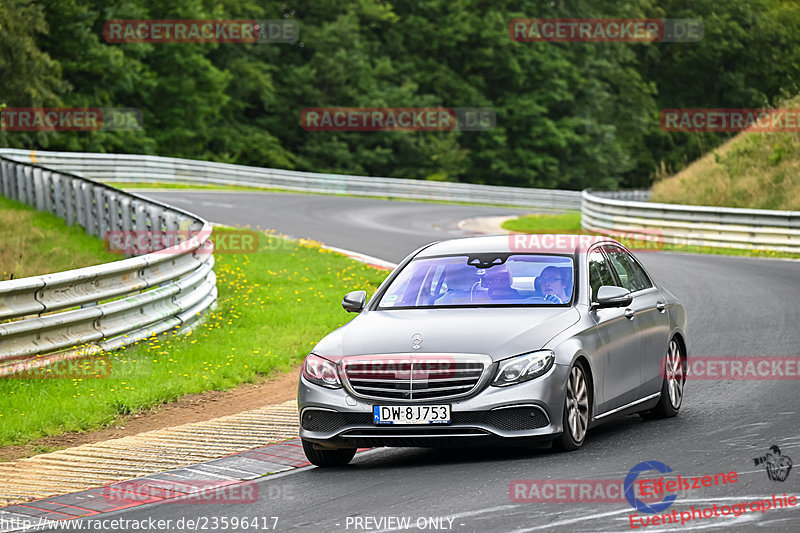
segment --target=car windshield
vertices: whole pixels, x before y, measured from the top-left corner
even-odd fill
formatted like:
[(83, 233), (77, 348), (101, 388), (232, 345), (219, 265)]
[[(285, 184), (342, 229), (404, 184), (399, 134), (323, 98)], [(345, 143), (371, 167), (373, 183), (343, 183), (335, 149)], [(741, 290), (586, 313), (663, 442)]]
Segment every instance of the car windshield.
[(392, 282), (381, 298), (378, 309), (447, 307), (506, 306), (550, 306), (567, 305), (571, 302), (573, 291), (573, 262), (571, 256), (520, 254), (499, 254), (450, 255), (412, 260)]

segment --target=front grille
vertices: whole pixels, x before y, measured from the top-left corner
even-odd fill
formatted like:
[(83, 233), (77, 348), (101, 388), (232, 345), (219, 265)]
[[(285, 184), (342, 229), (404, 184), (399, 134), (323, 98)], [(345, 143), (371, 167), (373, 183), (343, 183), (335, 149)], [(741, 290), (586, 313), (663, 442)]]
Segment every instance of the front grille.
[(445, 426), (439, 426), (437, 427), (376, 427), (351, 429), (342, 433), (340, 437), (366, 437), (370, 436), (393, 437), (417, 437), (476, 436), (487, 435), (489, 432), (476, 428), (464, 428)]
[(353, 392), (363, 397), (388, 400), (429, 400), (464, 396), (473, 391), (479, 383), (487, 364), (485, 359), (453, 356), (448, 354), (440, 356), (427, 355), (359, 357), (343, 361), (344, 376)]
[[(482, 425), (504, 431), (519, 431), (542, 428), (548, 426), (550, 422), (548, 416), (538, 407), (520, 406), (489, 411), (465, 411), (452, 413), (450, 427), (459, 426)], [(304, 411), (301, 418), (301, 425), (304, 430), (326, 433), (334, 432), (346, 426), (373, 426), (373, 413), (346, 413), (309, 408)], [(419, 426), (410, 426), (402, 425), (395, 428), (381, 428), (381, 431), (388, 431), (408, 433), (415, 431), (442, 431), (445, 426), (439, 426), (435, 428), (423, 429)], [(443, 431), (453, 431), (448, 428)]]
[(344, 432), (337, 438), (359, 442), (358, 446), (378, 447), (383, 446), (406, 447), (422, 447), (443, 445), (456, 446), (473, 444), (468, 441), (492, 436), (489, 432), (475, 428), (459, 428), (443, 426), (433, 428), (384, 428), (380, 427), (353, 429)]

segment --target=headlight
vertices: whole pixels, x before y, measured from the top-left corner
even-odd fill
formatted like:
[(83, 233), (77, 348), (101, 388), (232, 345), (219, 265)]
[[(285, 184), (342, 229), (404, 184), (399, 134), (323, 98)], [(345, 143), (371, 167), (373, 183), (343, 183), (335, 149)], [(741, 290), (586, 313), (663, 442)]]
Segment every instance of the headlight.
[(309, 354), (304, 361), (302, 367), (302, 376), (307, 380), (315, 384), (328, 388), (336, 389), (342, 387), (337, 371), (336, 367), (334, 363), (314, 354)]
[(542, 350), (514, 357), (501, 362), (497, 373), (492, 385), (497, 386), (506, 386), (524, 382), (540, 376), (548, 372), (553, 365), (555, 357), (554, 352), (550, 350)]

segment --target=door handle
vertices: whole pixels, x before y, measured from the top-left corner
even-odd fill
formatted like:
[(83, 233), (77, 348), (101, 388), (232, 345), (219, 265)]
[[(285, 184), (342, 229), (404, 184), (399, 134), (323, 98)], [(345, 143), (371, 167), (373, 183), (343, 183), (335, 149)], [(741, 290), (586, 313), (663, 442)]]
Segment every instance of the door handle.
[(666, 305), (662, 302), (660, 302), (660, 301), (656, 303), (656, 307), (660, 313), (664, 313), (666, 309)]
[(630, 308), (627, 308), (625, 311), (625, 315), (629, 320), (633, 320), (635, 318), (635, 314), (636, 314), (634, 310)]

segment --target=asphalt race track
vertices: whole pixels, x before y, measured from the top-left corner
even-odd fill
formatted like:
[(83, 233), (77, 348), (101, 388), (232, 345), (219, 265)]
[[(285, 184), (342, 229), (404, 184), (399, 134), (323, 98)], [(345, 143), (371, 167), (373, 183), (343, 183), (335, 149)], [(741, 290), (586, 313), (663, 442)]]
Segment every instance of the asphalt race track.
[[(508, 495), (513, 480), (623, 479), (631, 468), (642, 461), (657, 460), (684, 477), (738, 471), (738, 483), (681, 493), (667, 513), (697, 507), (730, 505), (780, 495), (800, 494), (800, 467), (792, 471), (784, 482), (770, 481), (763, 466), (754, 466), (753, 458), (764, 455), (774, 443), (797, 464), (800, 460), (800, 389), (796, 380), (688, 381), (681, 415), (665, 421), (645, 421), (633, 415), (591, 430), (582, 450), (557, 455), (545, 450), (489, 449), (378, 449), (358, 454), (349, 467), (338, 469), (305, 468), (260, 480), (258, 503), (237, 505), (155, 504), (102, 516), (134, 520), (212, 517), (278, 517), (277, 531), (392, 531), (386, 517), (409, 517), (412, 529), (470, 531), (631, 531), (629, 517), (635, 511), (626, 501), (611, 503), (515, 503)], [(800, 356), (800, 262), (668, 253), (639, 253), (639, 257), (652, 274), (675, 293), (685, 304), (689, 315), (690, 355), (745, 356)], [(456, 224), (465, 217), (519, 213), (513, 209), (300, 194), (162, 191), (145, 194), (189, 210), (214, 222), (271, 228), (288, 235), (309, 238), (395, 262), (422, 244), (460, 235)], [(800, 520), (798, 507), (724, 517), (688, 521), (681, 529), (715, 529), (729, 531), (797, 531)], [(645, 531), (672, 531), (682, 527), (651, 525)]]

